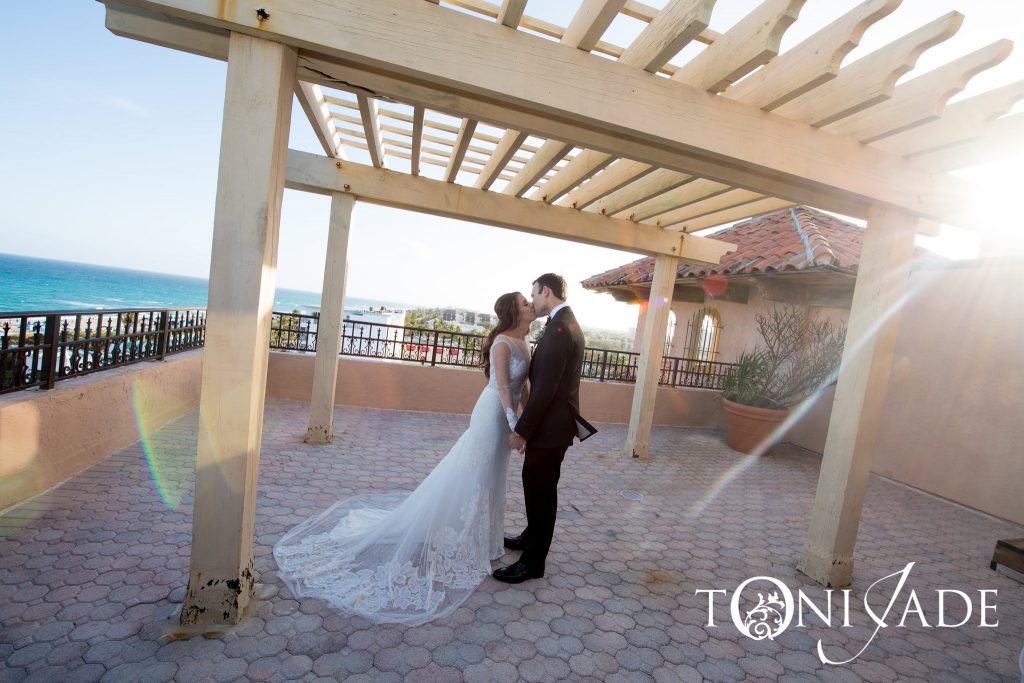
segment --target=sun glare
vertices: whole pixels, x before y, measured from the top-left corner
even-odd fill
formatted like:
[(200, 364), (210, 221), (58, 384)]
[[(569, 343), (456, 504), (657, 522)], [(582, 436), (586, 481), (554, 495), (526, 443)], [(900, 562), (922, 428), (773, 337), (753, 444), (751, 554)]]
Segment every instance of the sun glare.
[(965, 227), (975, 232), (978, 245), (977, 255), (983, 257), (1024, 255), (1024, 241), (1017, 195), (1020, 191), (1018, 162), (1013, 159), (964, 170), (955, 174), (979, 186), (980, 191), (974, 212), (975, 224)]

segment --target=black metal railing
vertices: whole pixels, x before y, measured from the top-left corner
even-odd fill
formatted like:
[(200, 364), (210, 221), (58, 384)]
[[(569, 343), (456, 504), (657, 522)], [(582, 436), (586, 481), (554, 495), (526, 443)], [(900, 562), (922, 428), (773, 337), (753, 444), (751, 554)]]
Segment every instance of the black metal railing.
[[(203, 347), (205, 339), (206, 309), (122, 309), (118, 310), (0, 313), (0, 394), (32, 387), (49, 389), (59, 380), (147, 360), (160, 360), (173, 353)], [(346, 320), (342, 326), (340, 355), (443, 366), (479, 367), (483, 335)], [(666, 386), (718, 389), (732, 364), (666, 356), (663, 360), (659, 383)], [(595, 381), (636, 382), (640, 353), (605, 349), (585, 348), (582, 378)], [(318, 317), (304, 314), (272, 313), (270, 349), (303, 352), (316, 352)]]
[[(426, 328), (413, 328), (366, 322), (344, 321), (341, 337), (341, 355), (414, 362), (422, 364), (471, 367), (479, 366), (481, 347), (484, 337), (478, 334), (438, 331)], [(667, 356), (662, 359), (660, 384), (675, 387), (721, 389), (724, 377), (733, 364)], [(584, 354), (582, 378), (597, 381), (636, 382), (640, 353), (586, 347)], [(272, 320), (271, 349), (315, 353), (318, 317), (312, 315), (275, 313)]]
[[(473, 367), (480, 365), (480, 351), (484, 337), (477, 334), (444, 331), (346, 320), (342, 326), (340, 355), (413, 362), (431, 365)], [(270, 344), (272, 349), (308, 352), (315, 352), (318, 318), (312, 315), (273, 313)]]
[(112, 309), (95, 311), (64, 311), (0, 313), (0, 394), (32, 387), (51, 389), (56, 381), (151, 359), (162, 359), (170, 354), (204, 346), (206, 311), (201, 309)]

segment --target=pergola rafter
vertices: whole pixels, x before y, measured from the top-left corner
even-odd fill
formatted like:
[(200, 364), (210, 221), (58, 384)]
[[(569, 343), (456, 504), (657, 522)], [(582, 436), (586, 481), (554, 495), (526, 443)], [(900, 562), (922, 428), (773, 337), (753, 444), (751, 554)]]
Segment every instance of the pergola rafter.
[[(194, 554), (183, 620), (236, 621), (251, 593), (252, 514), (265, 364), (249, 350), (232, 359), (230, 320), (251, 339), (266, 338), (282, 186), (331, 195), (331, 230), (343, 232), (329, 250), (325, 286), (332, 316), (339, 315), (351, 198), (656, 256), (654, 281), (625, 451), (646, 457), (665, 327), (680, 259), (715, 263), (730, 246), (691, 233), (801, 202), (868, 221), (848, 336), (808, 539), (799, 568), (829, 587), (850, 583), (852, 553), (898, 320), (915, 234), (934, 230), (939, 221), (969, 226), (976, 187), (946, 172), (1022, 146), (1024, 114), (1006, 115), (1024, 95), (1024, 81), (945, 105), (972, 77), (1004, 60), (1011, 45), (1000, 40), (896, 86), (925, 51), (954, 35), (964, 18), (956, 12), (935, 19), (848, 65), (843, 62), (870, 26), (890, 16), (900, 0), (865, 0), (793, 48), (780, 53), (784, 31), (798, 20), (803, 0), (765, 0), (723, 34), (708, 30), (715, 0), (669, 0), (661, 11), (635, 0), (584, 0), (566, 28), (530, 16), (527, 0), (276, 0), (270, 11), (254, 0), (102, 0), (107, 6), (107, 27), (118, 34), (229, 62), (225, 120), (245, 121), (251, 130), (226, 132), (222, 141), (207, 345), (223, 367), (204, 364), (203, 413), (220, 416), (228, 426), (226, 453), (200, 441), (200, 463), (229, 460), (228, 474), (212, 465), (197, 474)], [(327, 157), (286, 149), (287, 120), (294, 91)], [(324, 375), (307, 436), (330, 436), (332, 375)], [(645, 22), (637, 38), (621, 48), (602, 39), (619, 14)], [(204, 598), (200, 579), (240, 586), (233, 603)], [(318, 348), (318, 373), (337, 372), (330, 343)], [(257, 159), (254, 188), (242, 182), (241, 159)], [(409, 159), (409, 174), (385, 167), (385, 158)], [(707, 47), (684, 61), (679, 50), (695, 41)], [(422, 176), (424, 165), (444, 169), (439, 180)], [(227, 523), (216, 516), (226, 499), (233, 506)], [(241, 398), (232, 394), (239, 374), (246, 377)], [(342, 146), (358, 152), (354, 161), (340, 160)], [(238, 236), (239, 224), (258, 234)]]

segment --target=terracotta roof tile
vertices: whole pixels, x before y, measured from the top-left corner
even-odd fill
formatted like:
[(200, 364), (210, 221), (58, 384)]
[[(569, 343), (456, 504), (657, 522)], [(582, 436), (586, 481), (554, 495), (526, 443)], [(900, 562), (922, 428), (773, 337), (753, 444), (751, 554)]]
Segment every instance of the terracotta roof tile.
[[(856, 273), (863, 240), (864, 228), (807, 206), (795, 206), (750, 219), (713, 234), (714, 238), (737, 245), (736, 251), (726, 254), (718, 265), (679, 264), (678, 279), (698, 278), (710, 275), (752, 275), (785, 271), (802, 271), (821, 268)], [(591, 277), (581, 282), (585, 288), (594, 289), (608, 286), (647, 283), (653, 279), (654, 257), (646, 257)], [(918, 255), (930, 253), (918, 249)]]

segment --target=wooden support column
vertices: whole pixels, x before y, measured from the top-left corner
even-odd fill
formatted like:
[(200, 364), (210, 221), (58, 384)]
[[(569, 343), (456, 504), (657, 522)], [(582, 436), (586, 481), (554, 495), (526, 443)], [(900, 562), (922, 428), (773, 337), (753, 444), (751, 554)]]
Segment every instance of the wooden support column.
[(232, 32), (230, 40), (208, 297), (208, 313), (202, 377), (190, 577), (180, 617), (181, 624), (237, 624), (254, 591), (252, 555), (255, 505), (272, 308), (274, 298), (279, 224), (286, 169), (287, 145), (296, 68), (296, 50), (278, 43)]
[(624, 451), (633, 457), (649, 458), (649, 442), (653, 419), (653, 412), (660, 375), (668, 322), (679, 259), (673, 256), (659, 255), (655, 257), (655, 268), (643, 331), (643, 345), (641, 349), (629, 426)]
[(827, 587), (840, 588), (850, 584), (853, 570), (853, 552), (890, 373), (901, 308), (905, 301), (918, 219), (896, 210), (873, 207), (869, 214), (849, 319), (847, 338), (833, 405), (806, 545), (797, 569)]
[(320, 312), (317, 327), (316, 352), (310, 410), (309, 423), (304, 441), (308, 443), (321, 444), (329, 443), (333, 437), (333, 413), (344, 310), (344, 293), (347, 274), (347, 255), (352, 213), (355, 201), (354, 195), (342, 193), (332, 193), (330, 221)]

